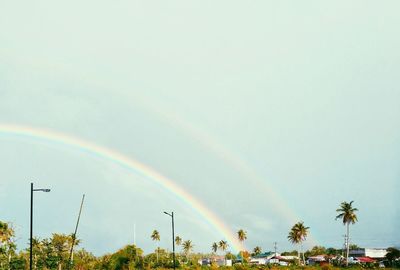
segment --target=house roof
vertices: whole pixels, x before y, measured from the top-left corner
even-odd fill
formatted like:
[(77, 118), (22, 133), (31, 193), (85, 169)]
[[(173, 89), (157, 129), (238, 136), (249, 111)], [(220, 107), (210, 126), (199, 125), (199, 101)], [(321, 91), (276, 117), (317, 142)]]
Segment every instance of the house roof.
[(375, 260), (369, 257), (358, 257), (357, 260), (362, 263), (371, 263), (375, 262)]
[(270, 259), (277, 259), (281, 261), (291, 261), (297, 258), (296, 256), (275, 256)]
[(251, 257), (253, 258), (264, 258), (269, 257), (275, 253), (273, 252), (266, 252), (253, 256)]
[(325, 261), (326, 255), (318, 255), (316, 256), (312, 256), (307, 259), (309, 259), (315, 261)]

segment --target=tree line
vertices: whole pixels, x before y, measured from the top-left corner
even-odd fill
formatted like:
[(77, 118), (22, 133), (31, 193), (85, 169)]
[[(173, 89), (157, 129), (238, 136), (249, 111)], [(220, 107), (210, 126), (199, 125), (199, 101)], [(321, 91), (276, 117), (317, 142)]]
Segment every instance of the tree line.
[[(157, 244), (155, 251), (149, 254), (144, 254), (143, 250), (133, 245), (128, 245), (113, 253), (97, 257), (82, 248), (75, 251), (71, 258), (69, 252), (73, 243), (77, 246), (82, 242), (78, 239), (74, 239), (74, 235), (53, 233), (51, 237), (43, 239), (33, 238), (33, 270), (64, 269), (87, 270), (91, 269), (98, 270), (119, 270), (163, 268), (173, 268), (173, 263), (171, 251), (160, 248), (157, 243), (161, 240), (160, 233), (155, 228), (149, 237)], [(348, 265), (349, 250), (358, 247), (350, 245), (349, 240), (350, 225), (358, 222), (356, 213), (358, 209), (353, 207), (353, 201), (350, 202), (342, 202), (337, 210), (336, 220), (340, 219), (346, 228), (346, 238), (345, 249), (326, 248), (321, 246), (316, 246), (307, 251), (303, 251), (303, 244), (309, 233), (310, 228), (300, 221), (293, 225), (289, 231), (287, 237), (288, 241), (297, 246), (297, 250), (290, 252), (283, 252), (282, 255), (296, 255), (298, 259), (297, 264), (304, 264), (307, 257), (324, 254), (340, 256), (344, 251), (346, 256), (343, 262)], [(237, 254), (233, 254), (228, 251), (229, 243), (224, 239), (211, 243), (209, 254), (193, 253), (194, 243), (190, 240), (183, 240), (180, 236), (176, 236), (174, 240), (178, 250), (176, 257), (177, 266), (192, 266), (197, 265), (197, 261), (203, 258), (217, 255), (218, 251), (221, 251), (225, 259), (232, 259), (243, 265), (249, 262), (250, 257), (260, 255), (262, 251), (261, 247), (257, 246), (250, 251), (242, 250)], [(15, 231), (11, 223), (0, 221), (0, 270), (24, 270), (29, 268), (29, 248), (18, 252), (15, 242)], [(400, 258), (400, 251), (395, 248), (389, 248), (386, 258), (391, 262), (398, 262)], [(237, 231), (237, 239), (243, 243), (247, 238), (247, 232), (241, 229)]]

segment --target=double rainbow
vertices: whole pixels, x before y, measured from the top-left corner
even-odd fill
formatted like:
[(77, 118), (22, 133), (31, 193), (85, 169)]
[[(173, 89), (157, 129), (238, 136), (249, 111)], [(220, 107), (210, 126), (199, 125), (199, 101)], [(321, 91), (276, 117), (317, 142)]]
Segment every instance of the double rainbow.
[(119, 152), (67, 134), (61, 133), (46, 129), (27, 126), (8, 124), (0, 124), (0, 133), (32, 139), (38, 139), (44, 141), (55, 143), (75, 148), (81, 151), (89, 153), (107, 161), (112, 162), (141, 176), (154, 182), (173, 194), (189, 206), (211, 225), (219, 233), (228, 241), (233, 252), (237, 252), (244, 249), (241, 243), (237, 240), (235, 233), (213, 212), (204, 205), (201, 201), (179, 186), (175, 182), (159, 173), (151, 167), (147, 166), (140, 162)]

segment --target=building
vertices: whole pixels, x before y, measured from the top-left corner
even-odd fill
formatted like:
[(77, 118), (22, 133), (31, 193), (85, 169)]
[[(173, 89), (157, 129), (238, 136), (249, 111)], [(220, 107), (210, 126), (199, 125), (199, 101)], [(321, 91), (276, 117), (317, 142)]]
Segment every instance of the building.
[(251, 257), (250, 262), (251, 264), (255, 264), (264, 265), (268, 264), (270, 259), (275, 256), (275, 253), (271, 252), (265, 252)]
[(232, 266), (232, 260), (228, 259), (225, 259), (225, 256), (220, 256), (216, 255), (209, 258), (203, 258), (198, 260), (198, 264), (205, 266), (213, 264), (215, 264), (219, 266)]
[(307, 261), (306, 262), (307, 265), (322, 265), (328, 261), (328, 256), (324, 254), (323, 255), (319, 255), (308, 257)]
[(349, 257), (356, 257), (354, 258), (361, 257), (367, 257), (375, 259), (382, 259), (386, 257), (387, 251), (386, 249), (374, 248), (359, 248), (361, 249), (350, 250), (349, 253)]

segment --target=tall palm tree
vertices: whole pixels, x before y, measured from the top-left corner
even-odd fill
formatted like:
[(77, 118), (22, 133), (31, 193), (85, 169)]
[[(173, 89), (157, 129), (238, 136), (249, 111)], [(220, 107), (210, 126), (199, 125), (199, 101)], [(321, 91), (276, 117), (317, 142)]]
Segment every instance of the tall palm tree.
[[(244, 239), (245, 241), (247, 238), (247, 232), (242, 229), (240, 229), (237, 233), (239, 241), (242, 243), (243, 246)], [(243, 264), (243, 251), (240, 252), (241, 257), (241, 261)]]
[(256, 246), (253, 250), (254, 254), (257, 255), (261, 254), (262, 250), (260, 246)]
[(227, 241), (223, 240), (220, 240), (218, 244), (219, 248), (224, 252), (227, 250), (228, 246), (228, 245)]
[(247, 238), (247, 232), (242, 229), (241, 229), (237, 232), (239, 241), (244, 242), (244, 240), (248, 239)]
[[(152, 240), (155, 241), (160, 241), (160, 235), (158, 231), (157, 230), (153, 230), (153, 231), (151, 235)], [(156, 251), (157, 259), (157, 263), (159, 258), (158, 252), (158, 249), (160, 248), (157, 248)]]
[[(287, 237), (290, 242), (295, 245), (299, 244), (300, 242), (299, 236), (298, 235), (294, 229), (294, 227), (292, 227), (292, 228), (289, 232), (288, 236)], [(298, 247), (297, 250), (299, 261), (300, 263), (300, 252)]]
[(350, 224), (354, 224), (358, 221), (357, 216), (355, 213), (359, 209), (353, 207), (352, 205), (354, 201), (350, 201), (349, 203), (344, 201), (340, 204), (340, 208), (339, 208), (335, 211), (339, 213), (335, 219), (342, 219), (343, 224), (346, 226), (346, 233), (347, 231), (346, 238), (346, 266), (348, 266), (349, 248), (349, 226)]
[(183, 250), (186, 256), (187, 261), (189, 261), (189, 254), (192, 249), (193, 249), (193, 245), (191, 240), (187, 240), (182, 243)]
[(182, 244), (182, 238), (180, 236), (176, 236), (175, 239), (175, 243), (178, 247), (179, 246)]
[[(228, 246), (228, 245), (227, 241), (223, 240), (220, 240), (218, 244), (219, 248), (224, 252), (227, 250)], [(224, 256), (224, 261), (226, 266), (226, 253)]]
[[(301, 222), (296, 223), (290, 230), (287, 239), (293, 244), (299, 244), (302, 251), (302, 242), (307, 239), (305, 238), (308, 236), (308, 232), (309, 228), (304, 226), (304, 222), (301, 221)], [(300, 260), (300, 251), (298, 250), (299, 262)], [(303, 263), (305, 263), (304, 252), (303, 254)]]
[(218, 245), (215, 241), (212, 245), (212, 249), (213, 253), (216, 253), (218, 249)]

